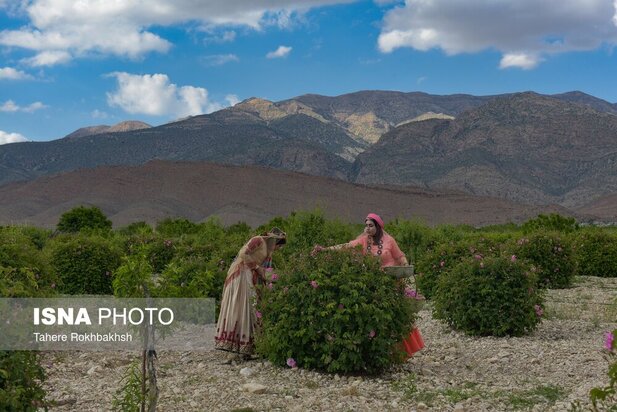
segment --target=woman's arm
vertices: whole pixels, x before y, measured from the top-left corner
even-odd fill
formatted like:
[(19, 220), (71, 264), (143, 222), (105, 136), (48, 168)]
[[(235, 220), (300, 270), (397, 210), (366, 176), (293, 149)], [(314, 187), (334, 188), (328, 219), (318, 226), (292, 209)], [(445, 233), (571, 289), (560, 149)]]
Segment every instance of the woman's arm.
[(350, 247), (348, 243), (345, 243), (341, 244), (331, 246), (327, 247), (326, 247), (319, 245), (315, 245), (312, 251), (311, 250), (311, 255), (315, 255), (319, 252), (320, 252), (324, 250), (339, 250), (343, 248), (346, 248)]
[(396, 241), (392, 236), (391, 238), (391, 253), (397, 265), (402, 266), (408, 266), (409, 264), (404, 253), (401, 251)]
[(326, 247), (319, 245), (315, 245), (311, 253), (313, 256), (317, 253), (324, 250), (338, 250), (342, 249), (353, 248), (359, 245), (363, 245), (363, 234), (354, 239), (349, 242)]

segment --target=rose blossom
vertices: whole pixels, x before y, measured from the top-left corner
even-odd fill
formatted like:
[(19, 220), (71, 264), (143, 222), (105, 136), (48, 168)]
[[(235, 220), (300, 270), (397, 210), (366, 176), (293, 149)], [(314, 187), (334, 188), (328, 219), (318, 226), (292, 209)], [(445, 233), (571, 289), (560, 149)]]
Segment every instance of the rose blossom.
[(612, 351), (613, 347), (614, 337), (613, 333), (609, 332), (608, 331), (605, 335), (605, 345), (604, 345), (607, 350)]
[(415, 298), (417, 295), (416, 291), (410, 288), (405, 288), (405, 296), (409, 298)]

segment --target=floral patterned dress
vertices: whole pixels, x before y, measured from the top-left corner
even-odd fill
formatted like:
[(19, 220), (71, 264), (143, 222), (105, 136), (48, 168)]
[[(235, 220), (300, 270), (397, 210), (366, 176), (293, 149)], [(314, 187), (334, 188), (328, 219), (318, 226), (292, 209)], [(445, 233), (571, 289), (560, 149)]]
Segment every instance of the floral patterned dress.
[(256, 293), (255, 286), (261, 279), (257, 269), (261, 265), (270, 262), (271, 257), (268, 251), (266, 236), (254, 236), (242, 247), (228, 272), (224, 285), (215, 339), (215, 348), (228, 351), (249, 355), (254, 352), (254, 339), (257, 323), (255, 304)]

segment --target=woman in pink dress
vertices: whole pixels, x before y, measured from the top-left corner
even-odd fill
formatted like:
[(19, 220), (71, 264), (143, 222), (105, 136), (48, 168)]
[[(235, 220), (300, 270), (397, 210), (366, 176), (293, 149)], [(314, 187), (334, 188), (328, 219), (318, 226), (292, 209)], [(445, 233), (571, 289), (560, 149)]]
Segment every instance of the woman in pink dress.
[(266, 235), (252, 237), (240, 250), (229, 270), (224, 285), (215, 339), (215, 348), (250, 357), (254, 350), (254, 338), (257, 325), (256, 300), (256, 294), (255, 285), (265, 279), (265, 268), (271, 260), (273, 252), (286, 243), (286, 234), (277, 228), (273, 228)]
[[(384, 223), (380, 216), (374, 213), (369, 213), (365, 220), (365, 227), (363, 233), (353, 240), (347, 243), (326, 247), (316, 245), (311, 253), (315, 254), (325, 249), (335, 250), (343, 248), (350, 248), (361, 246), (363, 254), (370, 254), (380, 258), (382, 268), (390, 266), (407, 266), (408, 262), (404, 254), (400, 249), (395, 239), (384, 230)], [(414, 327), (407, 338), (403, 340), (402, 344), (405, 350), (410, 357), (416, 352), (420, 350), (424, 347), (424, 343), (417, 327)]]

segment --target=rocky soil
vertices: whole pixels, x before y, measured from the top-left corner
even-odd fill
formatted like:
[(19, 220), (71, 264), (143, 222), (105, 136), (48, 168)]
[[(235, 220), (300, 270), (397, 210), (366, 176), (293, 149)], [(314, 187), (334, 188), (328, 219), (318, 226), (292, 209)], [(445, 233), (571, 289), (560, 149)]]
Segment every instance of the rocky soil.
[[(242, 410), (307, 411), (396, 411), (400, 410), (479, 411), (529, 410), (534, 411), (566, 411), (577, 401), (587, 408), (589, 388), (607, 384), (607, 363), (602, 350), (605, 331), (617, 328), (617, 279), (580, 278), (575, 288), (564, 290), (550, 290), (547, 296), (546, 318), (531, 336), (515, 338), (483, 338), (471, 337), (452, 331), (442, 323), (432, 318), (429, 304), (422, 310), (418, 323), (427, 347), (403, 365), (397, 366), (379, 376), (339, 376), (298, 369), (282, 368), (260, 360), (223, 364), (227, 355), (214, 350), (203, 352), (160, 352), (158, 360), (159, 411), (225, 411)], [(48, 399), (59, 403), (52, 411), (98, 411), (111, 409), (113, 395), (121, 385), (121, 379), (127, 366), (139, 356), (131, 353), (54, 352), (44, 354), (43, 362), (49, 376), (44, 386), (49, 391)]]

